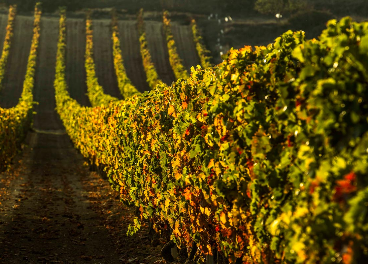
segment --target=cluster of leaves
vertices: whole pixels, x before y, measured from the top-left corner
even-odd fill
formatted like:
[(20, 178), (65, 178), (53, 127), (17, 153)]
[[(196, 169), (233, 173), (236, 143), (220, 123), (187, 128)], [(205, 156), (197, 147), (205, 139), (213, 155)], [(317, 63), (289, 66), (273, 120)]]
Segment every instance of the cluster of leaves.
[(93, 34), (91, 14), (92, 13), (88, 12), (86, 20), (86, 42), (85, 65), (86, 71), (87, 93), (92, 106), (107, 105), (112, 101), (116, 101), (119, 99), (104, 93), (103, 87), (98, 83), (98, 79), (96, 75), (95, 65), (93, 55)]
[(140, 9), (140, 10), (137, 16), (137, 24), (139, 35), (141, 57), (142, 56), (143, 65), (146, 75), (148, 84), (151, 89), (154, 89), (158, 84), (162, 83), (162, 82), (159, 77), (155, 67), (152, 61), (152, 59), (148, 46), (144, 24), (143, 13), (143, 9)]
[(172, 239), (180, 248), (197, 246), (202, 254), (212, 254), (220, 250), (232, 263), (239, 259), (246, 263), (308, 263), (358, 262), (368, 255), (368, 246), (365, 238), (368, 234), (367, 207), (368, 197), (368, 182), (365, 178), (368, 168), (367, 72), (368, 66), (368, 23), (353, 23), (349, 17), (339, 21), (330, 21), (318, 40), (305, 41), (303, 32), (288, 31), (266, 47), (245, 47), (239, 50), (231, 50), (223, 62), (216, 67), (203, 70), (198, 67), (187, 80), (181, 79), (170, 87), (161, 83), (148, 93), (111, 103), (107, 106), (88, 108), (80, 107), (68, 94), (65, 82), (64, 44), (59, 42), (57, 71), (55, 84), (58, 111), (75, 146), (92, 162), (105, 168), (112, 186), (120, 191), (122, 201), (139, 208), (141, 218), (149, 218), (157, 231), (172, 229)]
[(170, 21), (169, 17), (169, 13), (168, 11), (164, 11), (163, 16), (163, 28), (166, 36), (166, 40), (168, 51), (170, 64), (173, 70), (176, 79), (187, 79), (189, 76), (187, 71), (182, 63), (182, 61), (178, 53), (173, 34), (172, 33)]
[(118, 25), (116, 17), (116, 16), (115, 12), (113, 15), (112, 22), (112, 29), (113, 51), (114, 63), (115, 71), (117, 76), (118, 84), (120, 91), (124, 98), (127, 98), (136, 94), (137, 94), (141, 93), (136, 89), (127, 75), (124, 65), (120, 43)]
[(191, 21), (191, 25), (194, 43), (195, 43), (197, 52), (203, 68), (208, 68), (212, 66), (210, 62), (210, 60), (211, 58), (207, 55), (210, 54), (210, 51), (208, 51), (203, 43), (203, 40), (201, 36), (198, 31), (197, 23), (196, 23), (195, 19), (192, 19)]
[(30, 53), (28, 59), (27, 70), (23, 86), (23, 90), (19, 102), (15, 107), (6, 109), (0, 107), (0, 170), (4, 170), (9, 166), (10, 162), (20, 148), (21, 144), (25, 137), (27, 132), (29, 129), (32, 121), (33, 107), (33, 95), (32, 93), (34, 85), (34, 79), (38, 48), (39, 43), (41, 11), (40, 10), (40, 3), (37, 3), (35, 9), (35, 14), (33, 35)]
[(10, 6), (9, 9), (8, 21), (6, 29), (6, 33), (3, 48), (1, 57), (0, 62), (0, 89), (1, 91), (2, 82), (4, 78), (8, 59), (10, 51), (11, 44), (11, 40), (13, 36), (14, 22), (16, 14), (16, 6)]

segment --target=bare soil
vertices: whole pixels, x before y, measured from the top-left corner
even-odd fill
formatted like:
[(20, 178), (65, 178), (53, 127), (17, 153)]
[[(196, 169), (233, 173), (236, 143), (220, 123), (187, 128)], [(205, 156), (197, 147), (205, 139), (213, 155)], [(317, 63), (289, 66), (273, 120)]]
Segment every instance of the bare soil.
[(167, 49), (166, 38), (163, 31), (163, 25), (161, 22), (153, 21), (145, 21), (145, 29), (147, 37), (148, 47), (158, 74), (162, 81), (167, 84), (171, 86), (171, 83), (175, 81), (175, 77), (169, 61), (168, 51)]
[(113, 96), (122, 100), (122, 96), (118, 87), (117, 78), (115, 72), (113, 59), (112, 40), (111, 20), (93, 20), (93, 31), (94, 57), (96, 68), (96, 73), (98, 80), (99, 84), (103, 87), (105, 93)]
[(87, 95), (86, 77), (85, 66), (85, 52), (86, 42), (85, 25), (85, 21), (81, 19), (76, 19), (68, 18), (66, 21), (66, 77), (69, 90), (70, 96), (74, 99), (80, 104), (84, 106), (89, 106), (91, 105)]
[(1, 196), (0, 212), (0, 263), (151, 263), (161, 263), (159, 253), (161, 246), (151, 247), (147, 237), (147, 227), (133, 237), (126, 237), (127, 225), (132, 222), (133, 211), (123, 206), (117, 199), (118, 194), (110, 189), (108, 182), (102, 179), (96, 174), (89, 171), (87, 167), (83, 167), (83, 159), (75, 150), (66, 135), (61, 135), (30, 132), (28, 139), (29, 146), (25, 150), (23, 156), (10, 172), (1, 174), (0, 192)]
[(18, 102), (22, 92), (23, 88), (23, 82), (25, 77), (27, 66), (28, 58), (30, 51), (31, 44), (33, 33), (33, 17), (21, 16), (17, 15), (15, 19), (14, 33), (10, 52), (6, 69), (6, 74), (5, 76), (2, 90), (0, 92), (0, 106), (4, 108), (10, 108), (15, 106)]
[(55, 110), (56, 105), (54, 87), (53, 89), (54, 82), (56, 59), (58, 36), (58, 31), (59, 23), (58, 19), (52, 18), (41, 18), (41, 22), (40, 27), (41, 27), (39, 47), (38, 55), (34, 93), (34, 101), (39, 103), (34, 107), (36, 114), (34, 117), (34, 128), (39, 130), (54, 131), (63, 130), (63, 126), (59, 117), (59, 116)]
[(6, 33), (6, 29), (8, 21), (8, 16), (6, 15), (0, 14), (0, 57), (1, 57), (3, 46), (5, 38)]
[(188, 71), (189, 74), (190, 72), (190, 68), (193, 66), (200, 65), (200, 61), (198, 55), (193, 39), (193, 36), (191, 26), (181, 25), (180, 25), (176, 23), (172, 23), (171, 25), (172, 29), (172, 33), (176, 44), (178, 53), (180, 57), (182, 60), (183, 64)]
[(118, 21), (119, 35), (122, 53), (125, 68), (128, 76), (134, 85), (138, 90), (142, 92), (150, 90), (150, 89), (146, 80), (146, 75), (143, 67), (142, 58), (140, 53), (140, 49), (139, 34), (137, 28), (136, 21), (130, 21), (126, 20), (124, 21)]

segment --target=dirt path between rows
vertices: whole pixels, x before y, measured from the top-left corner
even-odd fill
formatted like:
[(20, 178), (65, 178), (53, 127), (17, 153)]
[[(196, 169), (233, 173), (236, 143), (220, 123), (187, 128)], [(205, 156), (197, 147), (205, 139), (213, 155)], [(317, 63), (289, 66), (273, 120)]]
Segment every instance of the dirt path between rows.
[(54, 88), (53, 90), (55, 72), (56, 58), (58, 35), (58, 31), (59, 23), (58, 19), (52, 18), (42, 18), (40, 26), (41, 27), (39, 48), (36, 72), (34, 95), (34, 101), (39, 103), (34, 107), (36, 114), (34, 117), (34, 128), (38, 130), (54, 131), (63, 130), (63, 126), (58, 114), (55, 110), (56, 106)]
[(142, 58), (140, 52), (139, 34), (138, 31), (136, 21), (118, 21), (119, 34), (124, 65), (128, 76), (134, 85), (138, 90), (142, 92), (150, 90), (149, 86), (146, 80), (146, 75), (143, 67)]
[(0, 14), (0, 56), (1, 58), (3, 46), (5, 38), (6, 33), (6, 29), (8, 21), (8, 16), (3, 14)]
[(162, 23), (154, 21), (145, 21), (145, 29), (147, 37), (148, 47), (154, 64), (158, 73), (158, 74), (162, 81), (169, 85), (175, 81), (175, 77), (169, 61), (166, 39), (163, 32)]
[(8, 61), (2, 90), (0, 92), (0, 106), (4, 108), (8, 108), (13, 107), (17, 104), (21, 95), (23, 88), (23, 80), (24, 82), (27, 66), (28, 58), (30, 51), (33, 33), (33, 23), (34, 19), (33, 17), (21, 16), (17, 15), (15, 19), (14, 33)]
[(196, 49), (194, 42), (193, 37), (191, 26), (180, 25), (176, 23), (171, 23), (172, 31), (177, 48), (178, 53), (180, 57), (182, 60), (183, 64), (188, 71), (189, 74), (190, 72), (190, 68), (193, 66), (200, 65), (200, 61)]
[(84, 20), (80, 19), (74, 19), (68, 18), (66, 21), (66, 77), (70, 96), (74, 99), (80, 104), (84, 106), (89, 106), (91, 105), (88, 98), (87, 93), (86, 77), (85, 66), (85, 49), (86, 43), (85, 24)]
[(113, 59), (112, 40), (111, 20), (93, 20), (93, 40), (94, 50), (93, 50), (96, 69), (96, 73), (98, 80), (99, 84), (103, 87), (105, 93), (113, 96), (117, 98), (122, 99), (123, 98), (118, 87), (117, 78), (115, 72)]
[(39, 67), (36, 72), (35, 99), (39, 104), (36, 109), (37, 113), (34, 117), (34, 130), (28, 133), (27, 146), (14, 163), (12, 169), (8, 172), (0, 174), (0, 263), (153, 263), (162, 263), (159, 252), (163, 242), (156, 243), (155, 247), (151, 246), (147, 236), (147, 226), (131, 238), (126, 236), (127, 227), (134, 217), (133, 209), (124, 206), (119, 200), (119, 194), (110, 188), (109, 183), (83, 165), (84, 161), (81, 155), (74, 149), (69, 137), (65, 134), (63, 126), (55, 110), (54, 89), (53, 85), (57, 40), (57, 32), (58, 20), (53, 18), (43, 18), (41, 24), (40, 51), (38, 61)]

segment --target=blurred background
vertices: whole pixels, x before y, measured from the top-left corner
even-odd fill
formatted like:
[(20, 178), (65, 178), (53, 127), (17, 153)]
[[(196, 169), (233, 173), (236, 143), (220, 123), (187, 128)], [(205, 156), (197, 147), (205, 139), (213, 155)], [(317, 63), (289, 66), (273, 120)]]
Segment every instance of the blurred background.
[[(44, 13), (57, 15), (59, 6), (66, 6), (69, 11), (74, 11), (76, 16), (83, 16), (85, 9), (90, 8), (100, 10), (97, 14), (108, 16), (111, 8), (115, 8), (123, 19), (132, 19), (141, 7), (145, 9), (145, 19), (152, 20), (161, 20), (161, 10), (167, 10), (171, 12), (172, 19), (182, 23), (189, 23), (191, 17), (196, 18), (202, 33), (207, 48), (211, 50), (214, 63), (220, 63), (222, 54), (226, 53), (231, 47), (238, 48), (248, 45), (252, 46), (269, 44), (277, 37), (287, 30), (302, 30), (306, 32), (307, 38), (315, 38), (319, 36), (327, 21), (334, 18), (338, 19), (345, 16), (350, 16), (357, 21), (368, 21), (368, 0), (41, 0)], [(25, 14), (33, 11), (34, 5), (37, 0), (0, 0), (0, 7), (6, 11), (6, 7), (11, 4), (17, 4), (19, 12)]]

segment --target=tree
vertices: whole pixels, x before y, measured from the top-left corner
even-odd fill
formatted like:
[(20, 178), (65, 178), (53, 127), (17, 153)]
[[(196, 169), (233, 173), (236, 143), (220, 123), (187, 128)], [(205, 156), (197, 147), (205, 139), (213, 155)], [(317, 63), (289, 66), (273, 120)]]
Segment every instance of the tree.
[(295, 12), (302, 10), (307, 7), (307, 0), (257, 0), (255, 4), (255, 10), (263, 14), (273, 14), (282, 13), (280, 14)]

